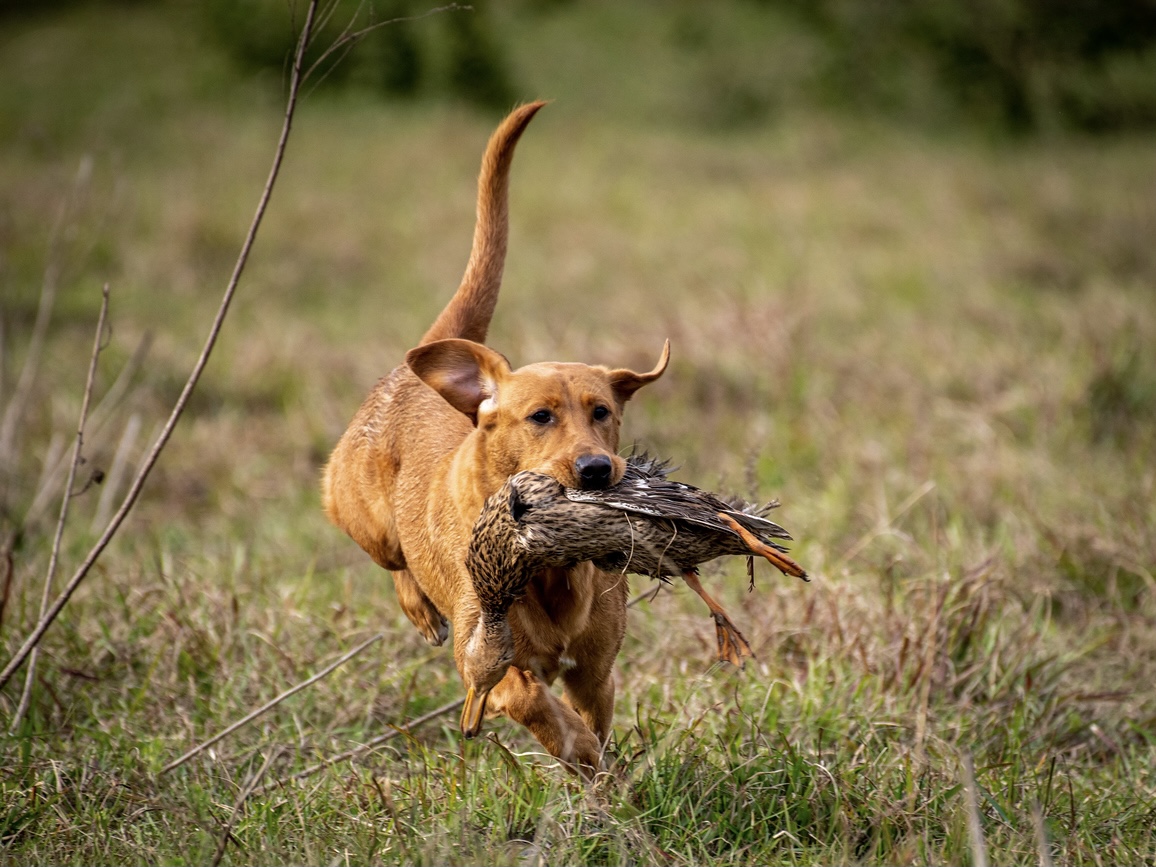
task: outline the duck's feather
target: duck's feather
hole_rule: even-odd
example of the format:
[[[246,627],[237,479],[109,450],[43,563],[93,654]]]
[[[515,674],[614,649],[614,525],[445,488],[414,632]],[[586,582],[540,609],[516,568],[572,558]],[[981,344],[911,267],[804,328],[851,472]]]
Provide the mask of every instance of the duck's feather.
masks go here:
[[[670,472],[668,462],[657,460],[643,452],[628,455],[626,470],[622,480],[612,488],[600,490],[565,489],[565,496],[571,501],[597,504],[650,517],[684,522],[737,536],[731,527],[719,517],[719,512],[729,514],[746,529],[770,544],[772,539],[790,540],[792,536],[783,528],[762,515],[779,504],[775,500],[761,507],[736,499],[725,501],[709,492],[687,484],[670,480],[666,475]]]

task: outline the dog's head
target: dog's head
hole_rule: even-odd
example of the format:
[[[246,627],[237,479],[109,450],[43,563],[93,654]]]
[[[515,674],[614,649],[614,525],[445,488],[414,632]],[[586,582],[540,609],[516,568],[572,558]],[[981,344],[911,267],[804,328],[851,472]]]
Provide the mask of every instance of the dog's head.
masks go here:
[[[647,373],[574,363],[541,362],[513,370],[503,355],[481,344],[457,338],[431,342],[408,352],[406,362],[416,375],[475,423],[483,467],[479,467],[486,496],[498,488],[509,476],[526,469],[549,475],[570,488],[601,489],[620,481],[626,464],[617,454],[623,408],[637,390],[662,376],[669,359],[669,340],[665,345],[656,367]]]

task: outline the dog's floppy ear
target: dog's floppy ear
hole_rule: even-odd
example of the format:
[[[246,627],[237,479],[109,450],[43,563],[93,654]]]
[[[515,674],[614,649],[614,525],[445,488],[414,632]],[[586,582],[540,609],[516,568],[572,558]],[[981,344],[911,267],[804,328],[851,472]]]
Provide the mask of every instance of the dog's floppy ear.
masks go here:
[[[450,338],[435,341],[412,349],[406,354],[406,363],[419,378],[436,391],[455,408],[476,422],[478,406],[488,398],[497,399],[498,384],[511,369],[508,361],[503,355],[481,344],[466,339]]]
[[[658,379],[663,373],[668,365],[670,354],[670,342],[668,338],[665,343],[659,360],[654,369],[647,373],[639,373],[626,369],[619,369],[610,371],[608,376],[612,387],[620,403],[624,403],[630,399],[638,389]]]

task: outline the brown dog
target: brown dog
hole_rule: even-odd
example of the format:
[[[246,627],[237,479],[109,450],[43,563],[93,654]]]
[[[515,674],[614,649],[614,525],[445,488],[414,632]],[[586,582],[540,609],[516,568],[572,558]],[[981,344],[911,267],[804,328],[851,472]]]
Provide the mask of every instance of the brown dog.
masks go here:
[[[638,389],[662,375],[670,355],[667,344],[656,367],[647,373],[573,363],[537,363],[513,370],[504,356],[483,345],[499,292],[507,244],[509,169],[517,140],[543,103],[532,103],[512,112],[492,135],[482,163],[473,246],[461,286],[405,362],[375,386],[336,447],[324,472],[323,496],[326,515],[394,576],[397,598],[408,617],[432,645],[444,642],[448,618],[454,625],[454,659],[461,673],[469,662],[470,642],[481,613],[464,560],[472,529],[484,501],[516,472],[535,469],[570,487],[601,488],[617,483],[625,468],[617,453],[622,408]],[[548,752],[588,774],[597,768],[611,729],[614,694],[612,667],[624,635],[627,591],[624,575],[603,573],[588,562],[569,569],[547,570],[533,578],[524,597],[509,613],[515,655],[505,677],[487,695],[471,696],[463,715],[463,731],[476,734],[482,717],[503,713],[527,727]],[[548,688],[559,675],[565,690],[561,701]]]

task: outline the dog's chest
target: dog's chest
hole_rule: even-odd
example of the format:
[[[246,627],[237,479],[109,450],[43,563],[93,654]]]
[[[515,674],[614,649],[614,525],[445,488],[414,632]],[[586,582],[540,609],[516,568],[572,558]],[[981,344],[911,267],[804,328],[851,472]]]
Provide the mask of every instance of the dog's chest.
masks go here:
[[[527,586],[525,596],[510,609],[511,622],[517,624],[522,646],[527,659],[536,658],[539,668],[552,671],[553,676],[573,664],[568,655],[569,643],[589,628],[593,599],[593,587],[589,574],[580,566],[573,569],[554,568],[545,570],[534,577]]]

